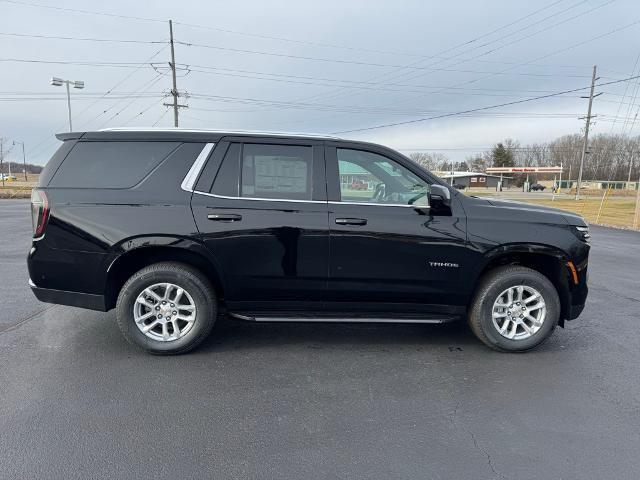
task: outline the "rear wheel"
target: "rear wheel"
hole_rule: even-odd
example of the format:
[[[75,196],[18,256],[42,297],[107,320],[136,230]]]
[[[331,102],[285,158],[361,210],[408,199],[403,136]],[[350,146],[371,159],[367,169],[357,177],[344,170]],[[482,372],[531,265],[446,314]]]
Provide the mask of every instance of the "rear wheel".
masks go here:
[[[209,281],[198,271],[186,265],[174,262],[163,262],[151,265],[135,273],[122,287],[117,301],[116,312],[118,326],[127,340],[153,354],[177,354],[184,353],[196,347],[207,337],[214,325],[217,310],[215,293]]]
[[[474,297],[469,314],[469,323],[472,330],[482,342],[494,349],[502,351],[517,352],[529,350],[537,346],[547,339],[558,324],[560,313],[560,302],[558,294],[552,283],[542,274],[534,270],[520,266],[507,266],[498,268],[488,273],[482,280],[479,288]]]

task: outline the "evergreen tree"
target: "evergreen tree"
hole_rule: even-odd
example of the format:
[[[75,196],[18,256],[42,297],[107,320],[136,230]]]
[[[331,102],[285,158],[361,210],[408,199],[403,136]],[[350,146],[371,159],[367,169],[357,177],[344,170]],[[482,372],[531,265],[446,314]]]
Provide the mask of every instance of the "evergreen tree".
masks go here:
[[[491,154],[493,162],[493,167],[511,167],[515,166],[514,157],[514,153],[509,149],[505,148],[504,143],[498,143],[492,150]]]

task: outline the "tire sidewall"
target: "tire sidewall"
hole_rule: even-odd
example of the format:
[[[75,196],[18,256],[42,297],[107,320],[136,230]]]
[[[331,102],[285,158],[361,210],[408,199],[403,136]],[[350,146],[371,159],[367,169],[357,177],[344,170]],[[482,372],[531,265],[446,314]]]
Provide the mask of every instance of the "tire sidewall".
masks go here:
[[[208,334],[215,317],[215,299],[208,298],[209,293],[189,271],[179,272],[172,269],[155,269],[134,276],[122,289],[121,298],[118,303],[117,317],[119,325],[126,337],[146,350],[155,353],[169,353],[185,351],[201,340],[202,336]],[[196,322],[184,336],[176,340],[165,342],[155,340],[144,335],[137,326],[134,319],[134,305],[139,294],[146,288],[152,285],[165,282],[172,283],[181,287],[191,295],[196,307]]]
[[[497,278],[485,291],[480,306],[480,320],[483,331],[490,343],[501,349],[512,351],[524,351],[535,347],[544,341],[554,330],[558,322],[560,314],[560,304],[558,295],[553,284],[543,276],[525,272],[514,272]],[[542,327],[529,338],[521,340],[512,340],[502,336],[497,330],[493,323],[492,316],[494,302],[500,294],[509,288],[518,285],[530,286],[540,292],[546,304],[546,315]]]

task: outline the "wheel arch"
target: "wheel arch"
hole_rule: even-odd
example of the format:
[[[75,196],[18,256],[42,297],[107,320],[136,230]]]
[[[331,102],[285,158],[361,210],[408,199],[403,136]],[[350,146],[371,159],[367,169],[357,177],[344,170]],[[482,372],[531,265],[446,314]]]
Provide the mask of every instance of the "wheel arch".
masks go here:
[[[476,276],[475,286],[469,302],[473,299],[476,291],[479,287],[482,278],[489,272],[498,267],[506,265],[520,265],[537,271],[549,279],[556,289],[560,298],[561,310],[559,325],[564,327],[564,321],[567,317],[570,310],[571,298],[569,283],[571,273],[567,266],[568,255],[560,249],[551,245],[528,243],[514,243],[497,247],[485,253],[484,258]]]
[[[203,245],[189,241],[180,241],[170,245],[147,244],[142,246],[137,242],[135,247],[124,251],[113,260],[107,270],[105,290],[105,303],[107,311],[114,308],[121,289],[124,284],[134,273],[151,264],[164,261],[173,261],[183,263],[192,267],[203,273],[210,281],[220,301],[224,301],[224,285],[221,273],[215,261]]]

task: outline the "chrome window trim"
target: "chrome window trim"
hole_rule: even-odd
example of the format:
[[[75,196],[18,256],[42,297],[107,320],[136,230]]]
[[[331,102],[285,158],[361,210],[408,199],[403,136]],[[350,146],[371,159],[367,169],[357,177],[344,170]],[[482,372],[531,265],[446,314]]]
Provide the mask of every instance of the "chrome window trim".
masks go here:
[[[420,208],[427,208],[426,206],[420,207],[412,205],[406,204],[385,204],[379,203],[361,202],[339,201],[330,201],[327,203],[336,205],[343,204],[356,205],[373,206],[396,207]]]
[[[342,204],[355,205],[365,205],[372,206],[391,207],[420,208],[429,208],[425,206],[421,207],[405,204],[380,204],[376,203],[354,202],[324,201],[304,200],[273,198],[249,197],[236,197],[219,195],[201,191],[193,190],[193,193],[216,198],[231,200],[245,200],[258,201],[281,202],[303,203],[320,204],[327,204],[338,205]]]
[[[189,170],[185,176],[181,184],[181,189],[190,192],[194,191],[195,184],[200,173],[206,161],[216,143],[207,143],[199,154]]]
[[[237,197],[218,195],[202,191],[194,190],[193,193],[212,197],[216,198],[232,200],[248,200],[259,201],[282,202],[307,203],[322,204],[326,204],[326,201],[303,200],[291,199],[270,198],[250,197]]]

